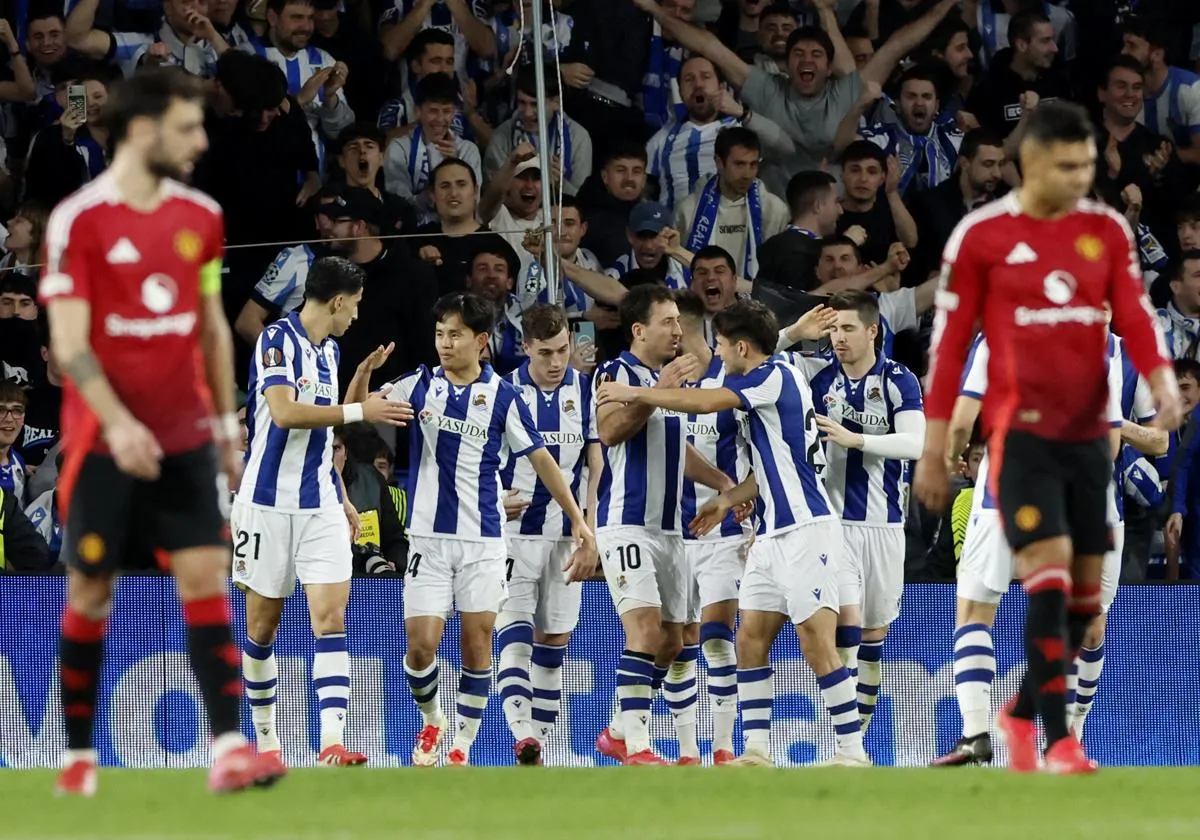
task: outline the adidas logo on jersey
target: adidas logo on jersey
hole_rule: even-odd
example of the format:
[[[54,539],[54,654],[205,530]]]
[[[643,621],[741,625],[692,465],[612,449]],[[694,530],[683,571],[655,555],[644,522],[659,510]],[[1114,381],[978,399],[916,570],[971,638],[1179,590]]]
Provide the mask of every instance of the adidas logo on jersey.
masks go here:
[[[141,255],[129,239],[121,237],[110,250],[106,257],[107,262],[112,265],[125,264],[133,264],[140,261]]]
[[[1015,265],[1031,263],[1037,261],[1038,257],[1031,247],[1023,242],[1019,242],[1007,256],[1005,262],[1008,265]]]

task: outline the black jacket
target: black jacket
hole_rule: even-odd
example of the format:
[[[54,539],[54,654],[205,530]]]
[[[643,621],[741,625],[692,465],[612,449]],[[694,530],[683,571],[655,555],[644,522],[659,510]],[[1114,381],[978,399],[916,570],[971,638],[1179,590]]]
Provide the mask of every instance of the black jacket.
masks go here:
[[[64,143],[59,125],[50,125],[37,132],[31,145],[25,177],[25,198],[53,207],[63,199],[83,186],[90,178],[87,164],[74,143],[70,145]],[[81,126],[78,135],[88,135],[87,127]]]
[[[1066,76],[1054,68],[1042,73],[1034,81],[1027,81],[1011,69],[1012,51],[1010,47],[997,53],[991,68],[975,87],[970,95],[965,109],[976,117],[982,126],[996,131],[1005,137],[1015,128],[1022,115],[1020,104],[1021,95],[1027,91],[1037,92],[1042,103],[1058,99],[1069,100],[1074,99],[1071,85]]]
[[[623,201],[612,196],[605,187],[598,172],[588,178],[578,192],[577,199],[584,213],[584,219],[588,225],[588,232],[582,243],[583,247],[593,252],[604,267],[609,266],[621,256],[629,252],[630,246],[626,233],[630,212],[642,200]]]
[[[0,556],[0,573],[39,572],[47,571],[50,565],[49,551],[46,543],[20,507],[19,501],[13,493],[0,490],[0,508],[2,512],[0,519],[0,538],[2,545]]]

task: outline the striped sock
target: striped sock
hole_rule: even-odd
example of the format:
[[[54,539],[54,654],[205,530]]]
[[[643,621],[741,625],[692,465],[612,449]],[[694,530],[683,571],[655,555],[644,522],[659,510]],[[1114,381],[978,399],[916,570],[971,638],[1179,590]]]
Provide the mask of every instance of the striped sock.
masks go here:
[[[742,726],[746,752],[751,752],[770,757],[770,729],[773,701],[773,670],[769,665],[755,668],[740,668],[736,671],[738,699],[742,717]]]
[[[497,623],[497,640],[499,648],[499,659],[497,681],[504,715],[515,740],[519,741],[533,736],[532,710],[533,694],[529,670],[533,648],[533,624],[524,615],[513,613],[501,613]]]
[[[533,646],[531,674],[533,693],[533,703],[532,716],[536,736],[543,743],[547,740],[557,721],[560,712],[562,685],[562,668],[567,645],[547,645],[534,642]]]
[[[663,685],[664,697],[671,712],[679,745],[680,757],[700,757],[696,734],[697,662],[699,654],[699,644],[685,645],[675,660],[669,667],[668,673]]]
[[[865,733],[870,723],[875,709],[881,681],[881,661],[884,641],[863,641],[859,647],[858,660],[857,698],[861,729]]]
[[[91,619],[68,606],[64,608],[61,618],[61,632],[59,646],[59,676],[62,708],[66,725],[68,749],[75,752],[91,751],[93,746],[93,728],[98,691],[98,675],[101,664],[107,625],[106,619]]]
[[[249,702],[256,736],[256,745],[259,752],[279,751],[281,747],[275,726],[276,699],[278,671],[272,645],[262,645],[247,637],[242,656],[244,685]]]
[[[838,753],[856,757],[865,757],[861,726],[859,718],[855,683],[845,668],[840,668],[830,673],[817,678],[824,704],[834,724]]]
[[[1022,583],[1027,595],[1026,632],[1026,659],[1028,664],[1017,699],[1012,708],[1012,714],[1021,719],[1032,720],[1041,715],[1047,749],[1068,735],[1065,702],[1069,644],[1067,614],[1067,597],[1072,588],[1069,569],[1058,565],[1047,565],[1026,576]]]
[[[996,672],[996,663],[991,632],[987,624],[977,623],[962,626],[955,631],[953,671],[955,682],[955,693],[963,720],[962,737],[971,738],[988,732],[989,723],[991,688]]]
[[[718,622],[710,622],[702,625],[700,630],[701,646],[707,664],[708,688],[714,727],[713,750],[733,751],[733,733],[737,715],[737,682],[736,653],[733,630]]]
[[[349,662],[346,633],[323,634],[315,638],[315,651],[312,668],[313,685],[316,691],[320,712],[320,746],[322,750],[330,746],[344,743],[345,718],[347,713],[350,687]]]
[[[858,673],[859,650],[861,642],[861,627],[855,626],[837,626],[835,633],[835,643],[842,663],[849,673],[852,679],[857,679]]]
[[[436,659],[427,667],[419,670],[411,667],[405,656],[404,663],[405,674],[413,698],[422,713],[423,724],[427,725],[439,719],[443,719],[438,700],[439,678],[440,674],[438,663]]]
[[[460,673],[457,701],[457,726],[451,749],[460,749],[468,753],[476,737],[487,702],[491,679],[491,668],[476,670],[463,667]]]
[[[649,723],[653,677],[655,668],[653,655],[625,649],[622,654],[617,671],[617,694],[624,738],[627,745],[627,754],[632,755],[650,748]]]
[[[671,664],[661,665],[654,663],[651,685],[652,696],[661,689],[665,680]]]
[[[237,649],[232,637],[228,598],[223,594],[215,596],[182,602],[182,609],[187,631],[188,652],[192,668],[199,684],[214,741],[214,758],[218,756],[217,743],[231,748],[244,744],[245,740],[240,731],[240,698],[242,694],[241,678],[239,673]]]
[[[1104,645],[1102,641],[1095,649],[1082,648],[1075,662],[1078,670],[1074,715],[1078,732],[1082,735],[1083,726],[1090,711],[1103,668],[1104,660]]]

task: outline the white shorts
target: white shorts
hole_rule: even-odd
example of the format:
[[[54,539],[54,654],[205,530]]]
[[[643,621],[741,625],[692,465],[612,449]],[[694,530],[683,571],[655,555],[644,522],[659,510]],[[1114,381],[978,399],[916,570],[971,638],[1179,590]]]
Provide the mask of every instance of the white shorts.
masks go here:
[[[686,623],[690,616],[691,577],[681,535],[658,532],[635,526],[616,526],[601,530],[595,535],[605,576],[614,605],[619,615],[634,609],[649,606],[660,607],[664,623]]]
[[[859,605],[862,612],[862,627],[872,629],[888,626],[898,618],[904,585],[904,566],[906,543],[903,528],[878,527],[843,521],[842,525],[845,544],[845,551],[839,571],[839,597],[841,605]]]
[[[688,623],[700,622],[702,608],[726,601],[737,601],[739,594],[739,585],[744,569],[746,539],[736,538],[719,540],[684,540],[685,554],[692,581],[690,600],[691,613]]]
[[[283,599],[294,593],[297,577],[302,585],[343,583],[350,580],[352,573],[351,535],[343,508],[326,508],[304,513],[281,512],[235,500],[232,506],[230,523],[234,546],[233,579],[235,584],[266,598]]]
[[[1107,613],[1115,599],[1122,567],[1123,549],[1125,533],[1125,522],[1113,523],[1113,550],[1108,552],[1104,555],[1101,572],[1101,611]]]
[[[990,509],[971,514],[957,571],[957,597],[976,602],[997,605],[1007,591],[1015,573],[1015,560],[1001,525],[999,512]]]
[[[507,576],[507,596],[502,603],[500,610],[532,615],[535,630],[551,634],[569,633],[576,628],[580,611],[582,583],[566,583],[563,570],[574,552],[573,540],[531,539],[509,537],[508,541]]]
[[[506,549],[504,541],[466,541],[450,538],[409,535],[410,549],[403,593],[405,619],[420,616],[449,617],[456,607],[460,613],[497,613],[506,593]]]
[[[758,538],[750,549],[740,590],[739,609],[780,613],[788,616],[793,624],[802,624],[823,607],[838,611],[838,570],[845,552],[840,521],[832,519],[806,524],[780,534]]]

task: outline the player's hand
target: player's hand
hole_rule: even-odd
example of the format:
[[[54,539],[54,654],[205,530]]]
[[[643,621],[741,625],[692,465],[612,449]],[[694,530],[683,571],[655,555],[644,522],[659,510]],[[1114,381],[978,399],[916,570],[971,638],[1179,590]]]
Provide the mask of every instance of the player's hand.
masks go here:
[[[755,508],[755,504],[754,500],[749,500],[738,505],[733,508],[734,518],[735,522],[740,524],[753,515]]]
[[[864,245],[868,238],[867,231],[860,225],[853,225],[844,232],[844,235],[852,240],[860,248]]]
[[[223,441],[218,448],[221,470],[226,477],[229,492],[234,493],[238,492],[243,471],[244,463],[241,453],[236,450],[232,441]]]
[[[347,498],[343,500],[343,510],[348,523],[351,535],[351,542],[355,542],[359,538],[361,531],[359,514],[357,510]]]
[[[694,380],[701,371],[701,366],[697,356],[686,354],[676,358],[662,368],[655,387],[667,389],[680,387],[684,382]]]
[[[1169,366],[1163,366],[1152,373],[1149,380],[1152,397],[1158,413],[1150,425],[1169,432],[1177,429],[1182,425],[1184,418],[1184,408],[1177,381],[1173,369]]]
[[[701,537],[708,533],[722,522],[732,508],[732,504],[724,494],[719,494],[699,509],[696,516],[688,525],[690,532],[696,537]]]
[[[580,89],[588,87],[595,76],[594,71],[587,64],[580,62],[561,64],[560,70],[563,81],[568,86]]]
[[[825,305],[820,305],[809,310],[799,317],[787,330],[788,337],[794,342],[803,341],[817,341],[834,330],[837,319],[837,311]]]
[[[414,413],[410,404],[406,402],[388,400],[382,391],[370,394],[362,404],[363,410],[363,419],[367,422],[384,424],[401,427],[414,418]]]
[[[823,439],[833,443],[845,449],[861,449],[863,445],[862,435],[850,431],[843,426],[824,415],[816,414],[815,421]]]
[[[395,347],[394,342],[390,342],[387,346],[380,345],[359,363],[357,370],[364,373],[370,373],[379,369],[386,361],[389,358]]]
[[[564,570],[569,574],[569,582],[581,581],[589,578],[594,575],[598,559],[598,551],[593,533],[582,518],[572,521],[572,536],[575,542],[576,548]]]
[[[156,42],[149,46],[143,55],[142,64],[150,66],[160,66],[167,62],[171,59],[171,51],[169,46],[162,42]]]
[[[509,489],[506,493],[503,499],[503,504],[507,521],[511,521],[519,518],[525,509],[531,504],[531,500],[526,500],[521,497],[516,489]]]
[[[104,429],[104,439],[119,469],[123,472],[136,478],[149,481],[157,479],[160,475],[163,450],[149,429],[133,417],[127,419]]]
[[[613,403],[622,404],[630,404],[638,402],[638,392],[642,389],[622,383],[612,382],[605,382],[600,384],[596,396],[597,406]]]
[[[948,501],[950,483],[945,458],[933,453],[926,452],[917,463],[914,478],[913,489],[921,503],[931,512],[939,514],[945,511]]]
[[[430,245],[426,245],[419,248],[418,257],[424,261],[429,263],[435,266],[439,266],[443,264],[443,259],[440,251],[436,246]]]
[[[885,192],[889,195],[894,194],[898,192],[901,178],[901,168],[898,159],[895,155],[890,155],[887,160],[887,166],[885,182]]]

